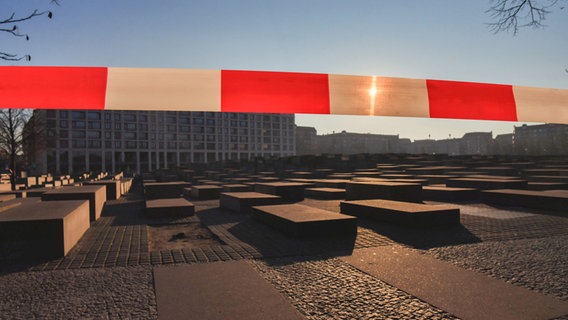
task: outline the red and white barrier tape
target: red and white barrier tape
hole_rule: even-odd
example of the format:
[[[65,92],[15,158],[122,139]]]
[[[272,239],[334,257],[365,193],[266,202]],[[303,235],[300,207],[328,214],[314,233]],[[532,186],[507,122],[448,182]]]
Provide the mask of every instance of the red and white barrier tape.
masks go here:
[[[568,90],[466,82],[436,80],[306,73],[250,71],[135,68],[77,67],[0,67],[0,108],[74,109],[206,111],[367,115],[535,122],[568,123]]]

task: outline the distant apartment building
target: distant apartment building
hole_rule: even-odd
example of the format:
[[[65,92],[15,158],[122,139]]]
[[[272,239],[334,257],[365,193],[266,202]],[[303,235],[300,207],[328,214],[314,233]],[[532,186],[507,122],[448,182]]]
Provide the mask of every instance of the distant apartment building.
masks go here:
[[[297,126],[296,129],[296,155],[302,155],[313,154],[317,147],[317,132],[315,128],[311,127]]]
[[[465,155],[483,155],[490,154],[492,146],[493,141],[492,132],[471,132],[463,135],[461,139],[461,147],[460,154]]]
[[[514,136],[513,147],[515,154],[522,155],[564,155],[568,154],[568,125],[560,124],[547,124],[527,126],[526,124],[518,127],[514,126]]]
[[[165,111],[35,110],[32,119],[34,123],[43,123],[44,128],[40,137],[27,144],[28,166],[33,167],[37,173],[80,173],[86,171],[112,171],[148,172],[156,169],[182,167],[192,163],[207,163],[228,160],[248,159],[265,156],[288,156],[296,154],[294,115]]]
[[[514,154],[513,143],[514,139],[514,135],[513,133],[509,133],[507,134],[501,134],[496,136],[493,142],[493,146],[492,153],[498,155],[510,155]]]
[[[367,134],[342,132],[322,135],[317,135],[315,128],[309,127],[298,127],[296,130],[297,155],[308,154],[348,154],[371,153],[396,153],[400,152],[399,139],[398,135]]]

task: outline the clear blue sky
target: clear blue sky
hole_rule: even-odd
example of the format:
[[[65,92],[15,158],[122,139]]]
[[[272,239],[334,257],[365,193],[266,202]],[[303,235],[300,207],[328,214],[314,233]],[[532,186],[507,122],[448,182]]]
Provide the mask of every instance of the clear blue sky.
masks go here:
[[[487,28],[489,1],[453,0],[391,0],[339,1],[335,0],[239,1],[201,1],[179,0],[175,1],[111,0],[82,1],[60,0],[61,6],[52,5],[49,0],[0,0],[1,19],[10,14],[25,15],[35,8],[53,10],[53,20],[43,17],[21,24],[21,31],[30,34],[30,42],[0,34],[3,51],[32,54],[32,62],[18,62],[11,65],[43,65],[225,69],[289,71],[456,80],[559,88],[568,89],[568,40],[568,9],[557,10],[547,17],[545,30],[522,29],[517,36],[505,33],[495,35]],[[458,137],[469,131],[492,131],[494,135],[511,131],[521,123],[489,121],[443,120],[385,117],[296,115],[298,125],[313,126],[321,133],[345,130],[353,132],[395,134],[412,139]]]

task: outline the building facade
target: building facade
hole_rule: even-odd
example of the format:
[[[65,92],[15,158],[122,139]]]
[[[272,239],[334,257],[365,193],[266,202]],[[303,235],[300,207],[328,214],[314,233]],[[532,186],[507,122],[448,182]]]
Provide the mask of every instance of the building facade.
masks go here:
[[[522,155],[564,155],[568,154],[568,125],[562,124],[547,124],[527,126],[526,124],[519,127],[515,126],[514,129],[513,146],[515,154]]]
[[[265,156],[287,156],[295,154],[295,132],[294,115],[237,113],[163,111],[35,110],[33,116],[35,120],[45,124],[41,146],[35,146],[33,154],[28,157],[28,166],[35,168],[38,173],[52,173],[57,174],[80,173],[85,171],[136,172],[149,172],[156,169],[182,167],[194,163],[207,163],[228,160],[248,159]]]

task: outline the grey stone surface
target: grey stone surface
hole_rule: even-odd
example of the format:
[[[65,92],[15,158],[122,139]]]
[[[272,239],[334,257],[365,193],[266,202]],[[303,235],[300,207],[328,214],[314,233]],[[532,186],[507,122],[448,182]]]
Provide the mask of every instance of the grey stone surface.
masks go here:
[[[441,260],[450,262],[460,267],[486,274],[492,277],[504,280],[513,284],[529,288],[536,291],[555,296],[568,302],[568,244],[568,234],[556,236],[531,239],[523,239],[504,241],[491,241],[480,243],[432,248],[425,252]]]
[[[289,297],[296,308],[309,319],[456,319],[455,317],[369,275],[360,271],[339,259],[332,258],[315,257],[311,259],[285,258],[269,259],[264,261],[256,260],[252,262],[262,276],[273,284],[280,292]]]
[[[376,248],[367,248],[354,251],[353,255],[341,258],[353,266],[442,309],[464,319],[508,319],[512,320],[529,319],[548,319],[561,316],[568,315],[568,302],[498,280],[470,270],[466,270],[422,254],[417,251],[399,246],[385,246]]]
[[[158,315],[161,320],[168,319],[201,319],[206,320],[239,319],[262,320],[267,319],[298,320],[303,318],[287,299],[276,291],[272,286],[259,276],[249,264],[243,261],[228,262],[200,265],[165,267],[154,268],[154,279],[158,309]]]
[[[101,268],[30,272],[4,273],[0,274],[0,318],[5,319],[157,319],[157,311],[153,283],[151,267],[131,267],[129,268]]]

